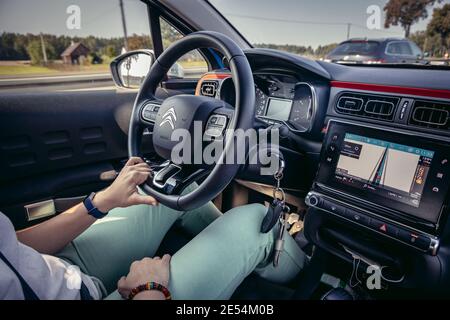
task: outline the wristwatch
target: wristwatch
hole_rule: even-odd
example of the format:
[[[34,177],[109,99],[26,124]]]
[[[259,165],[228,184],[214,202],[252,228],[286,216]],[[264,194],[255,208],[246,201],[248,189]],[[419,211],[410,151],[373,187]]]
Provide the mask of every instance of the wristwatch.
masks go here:
[[[108,213],[109,212],[104,213],[94,206],[93,202],[92,202],[96,194],[97,193],[93,192],[91,194],[84,199],[83,203],[87,210],[89,215],[90,215],[97,219],[101,219],[105,217]]]

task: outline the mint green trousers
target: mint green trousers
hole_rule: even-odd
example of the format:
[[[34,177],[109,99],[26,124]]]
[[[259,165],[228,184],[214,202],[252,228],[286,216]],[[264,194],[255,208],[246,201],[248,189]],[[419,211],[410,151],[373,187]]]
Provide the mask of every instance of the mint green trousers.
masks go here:
[[[142,205],[112,210],[107,217],[95,223],[57,255],[80,267],[83,272],[98,279],[97,284],[105,299],[120,299],[117,289],[117,282],[121,276],[127,275],[131,262],[148,257],[153,257],[167,231],[179,218],[182,226],[196,236],[171,258],[169,289],[174,299],[229,299],[241,282],[254,271],[269,280],[279,283],[285,283],[297,275],[304,263],[304,255],[291,237],[286,233],[285,248],[277,268],[273,267],[271,261],[272,250],[276,233],[275,229],[267,234],[260,233],[260,226],[267,210],[264,206],[256,204],[235,208],[223,215],[211,202],[198,209],[187,212],[179,212],[161,205],[155,207]]]

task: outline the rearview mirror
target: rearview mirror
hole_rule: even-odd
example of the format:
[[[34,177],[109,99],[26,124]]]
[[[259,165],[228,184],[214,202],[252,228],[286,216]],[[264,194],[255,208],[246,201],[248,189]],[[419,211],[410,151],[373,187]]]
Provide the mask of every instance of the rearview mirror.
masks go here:
[[[121,55],[113,60],[110,65],[111,71],[115,84],[120,87],[132,89],[138,89],[144,80],[155,60],[153,52],[150,50],[138,50],[134,51],[131,51]]]

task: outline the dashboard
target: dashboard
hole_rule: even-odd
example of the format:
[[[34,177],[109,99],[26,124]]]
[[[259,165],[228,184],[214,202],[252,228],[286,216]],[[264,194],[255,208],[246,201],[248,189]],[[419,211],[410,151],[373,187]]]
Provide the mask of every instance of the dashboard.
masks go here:
[[[292,132],[308,132],[311,128],[314,118],[317,102],[315,87],[307,82],[300,82],[297,77],[281,73],[254,73],[255,91],[255,117],[265,122],[270,125],[278,123],[286,125]],[[198,94],[221,99],[234,107],[236,97],[233,82],[229,72],[218,72],[205,75],[199,82]]]
[[[348,263],[350,269],[356,255],[363,261],[370,261],[382,267],[383,286],[391,291],[416,288],[419,295],[426,291],[432,294],[450,293],[450,266],[450,214],[449,187],[450,163],[450,71],[422,67],[364,66],[346,66],[314,61],[278,51],[262,49],[251,49],[245,52],[253,71],[255,86],[255,117],[268,125],[279,124],[289,129],[290,134],[281,141],[281,147],[301,156],[286,161],[285,178],[293,181],[292,189],[307,188],[305,194],[306,212],[304,233],[309,242]],[[223,100],[234,106],[236,100],[230,72],[219,70],[205,76],[198,82],[197,93]]]

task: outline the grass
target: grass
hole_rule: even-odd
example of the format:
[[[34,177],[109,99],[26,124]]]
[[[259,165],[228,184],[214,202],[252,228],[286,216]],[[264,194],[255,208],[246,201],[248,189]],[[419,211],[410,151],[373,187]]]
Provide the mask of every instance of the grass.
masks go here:
[[[0,65],[0,76],[11,76],[18,75],[22,76],[43,75],[48,75],[66,73],[90,73],[105,72],[109,72],[109,64],[92,65],[84,66],[58,65],[53,65],[50,67],[39,66],[25,65],[26,64],[20,65]]]
[[[207,65],[205,61],[203,60],[185,61],[181,60],[179,62],[183,68],[187,68],[185,69],[192,68],[203,67],[207,67]]]
[[[51,74],[58,73],[58,71],[45,67],[38,66],[22,65],[16,65],[12,66],[4,65],[0,65],[0,76],[21,75],[26,75],[47,74]]]
[[[76,65],[54,64],[50,66],[50,69],[53,69],[60,72],[64,72],[77,73],[79,72],[84,73],[109,72],[109,64],[86,65],[80,66]]]
[[[110,72],[109,65],[105,63],[96,65],[76,66],[60,64],[52,64],[48,67],[31,65],[27,64],[22,64],[6,65],[0,63],[0,76],[23,76],[44,75],[48,75],[70,73],[85,73]],[[197,68],[206,67],[205,61],[201,60],[195,60],[193,61],[179,61],[183,68],[187,69],[192,68]]]

